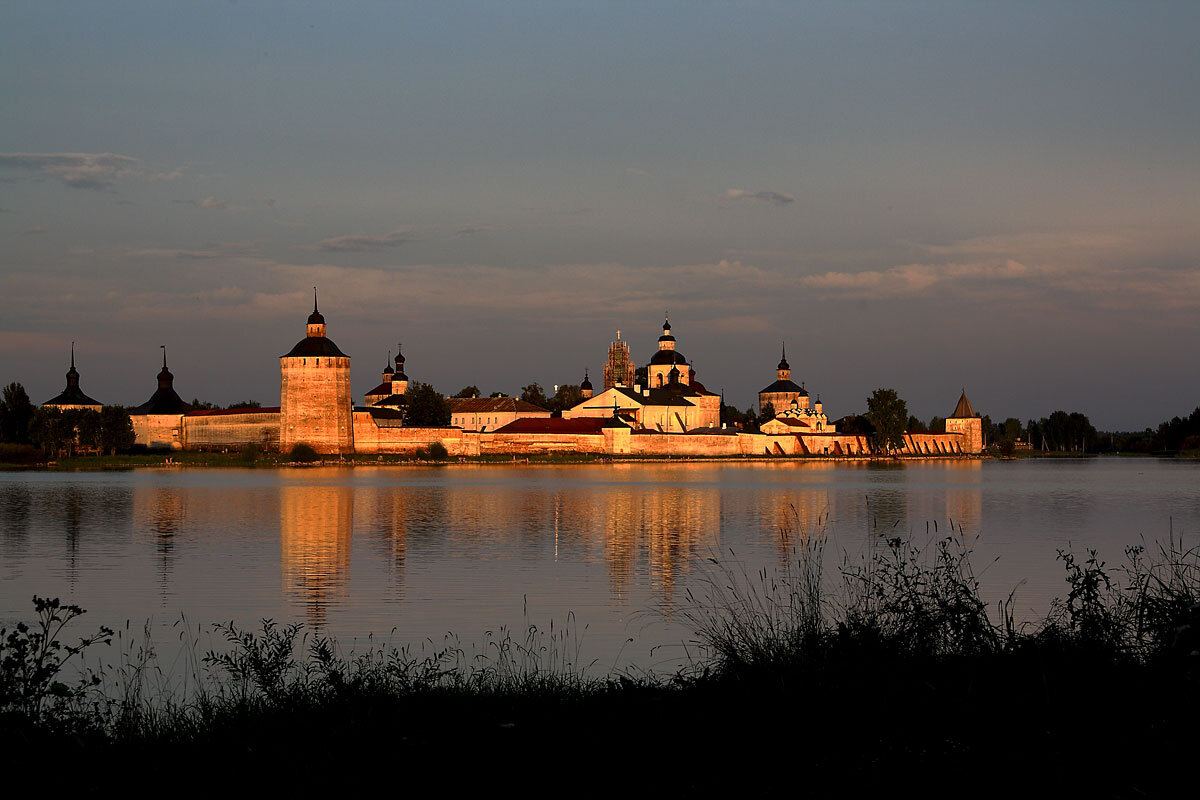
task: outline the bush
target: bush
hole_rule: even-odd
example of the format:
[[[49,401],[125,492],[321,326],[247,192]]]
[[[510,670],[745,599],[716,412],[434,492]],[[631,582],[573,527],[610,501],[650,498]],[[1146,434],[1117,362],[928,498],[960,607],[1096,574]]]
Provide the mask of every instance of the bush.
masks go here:
[[[248,463],[256,462],[263,454],[263,449],[256,443],[251,442],[242,446],[239,452],[239,459]]]
[[[289,457],[291,461],[302,463],[311,463],[320,460],[320,456],[311,445],[303,443],[296,443],[290,452]]]
[[[434,442],[429,445],[428,452],[430,458],[434,460],[444,460],[448,458],[448,452],[445,446],[440,442]]]
[[[35,464],[40,460],[41,452],[37,447],[27,444],[0,443],[0,463],[15,464]]]

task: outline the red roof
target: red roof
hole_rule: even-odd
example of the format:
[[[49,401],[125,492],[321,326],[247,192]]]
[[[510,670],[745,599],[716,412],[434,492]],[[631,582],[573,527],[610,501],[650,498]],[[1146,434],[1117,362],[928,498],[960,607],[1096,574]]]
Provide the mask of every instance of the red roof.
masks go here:
[[[584,417],[567,419],[558,417],[551,418],[524,418],[518,419],[497,429],[495,433],[587,434],[600,434],[607,427],[612,425],[612,418],[590,417]]]
[[[192,411],[187,413],[186,416],[215,416],[245,414],[274,413],[280,413],[280,407],[256,407],[252,408],[214,409]]]

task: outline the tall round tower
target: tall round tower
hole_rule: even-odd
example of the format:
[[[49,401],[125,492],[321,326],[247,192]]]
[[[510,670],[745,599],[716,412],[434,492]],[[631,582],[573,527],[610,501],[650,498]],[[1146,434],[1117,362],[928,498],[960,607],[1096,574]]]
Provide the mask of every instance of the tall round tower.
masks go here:
[[[305,443],[322,453],[353,453],[352,399],[350,377],[350,357],[343,353],[326,335],[326,322],[317,307],[316,292],[314,288],[314,309],[307,322],[306,336],[281,358],[280,447],[283,452],[289,451],[295,444]]]

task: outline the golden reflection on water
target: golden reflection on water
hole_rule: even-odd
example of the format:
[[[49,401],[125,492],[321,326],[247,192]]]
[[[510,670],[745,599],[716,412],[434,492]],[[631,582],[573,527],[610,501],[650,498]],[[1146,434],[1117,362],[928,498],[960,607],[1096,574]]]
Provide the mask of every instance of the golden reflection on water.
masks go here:
[[[349,578],[352,530],[354,518],[354,490],[347,486],[286,486],[281,488],[280,517],[282,581],[285,595],[304,606],[307,624],[320,630],[326,622],[328,606],[345,595]]]
[[[970,460],[928,465],[925,477],[937,489],[913,491],[904,467],[861,468],[842,465],[766,464],[761,470],[710,465],[614,465],[575,481],[577,473],[562,471],[549,482],[521,479],[538,473],[505,473],[497,484],[467,480],[431,484],[410,482],[413,473],[376,473],[397,479],[354,484],[345,472],[313,470],[311,482],[278,485],[255,493],[197,493],[177,486],[143,486],[133,491],[133,514],[138,528],[149,534],[159,557],[160,588],[164,601],[170,589],[177,540],[189,523],[189,512],[205,521],[252,506],[259,520],[272,520],[278,502],[282,595],[302,610],[307,624],[325,627],[332,608],[349,600],[352,541],[357,535],[370,561],[365,574],[385,573],[384,585],[401,600],[410,561],[428,571],[452,558],[497,564],[481,574],[500,593],[546,588],[511,584],[521,579],[502,561],[524,560],[604,564],[610,598],[620,603],[646,593],[668,608],[687,574],[709,556],[741,558],[722,546],[723,526],[750,534],[746,546],[762,545],[783,564],[793,563],[807,541],[837,530],[876,543],[886,536],[913,534],[949,535],[949,520],[967,536],[977,535],[982,520],[982,464]],[[68,531],[81,513],[77,503],[67,502],[64,509]],[[849,477],[862,489],[838,485]]]

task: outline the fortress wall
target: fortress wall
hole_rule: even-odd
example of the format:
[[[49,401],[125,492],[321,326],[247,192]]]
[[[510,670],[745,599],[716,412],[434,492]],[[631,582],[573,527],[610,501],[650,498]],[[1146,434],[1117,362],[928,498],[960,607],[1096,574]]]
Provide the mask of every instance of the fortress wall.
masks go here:
[[[629,453],[633,455],[650,456],[729,456],[742,454],[737,435],[726,435],[641,432],[632,434],[629,438]]]
[[[870,455],[872,450],[869,438],[865,436],[850,434],[844,434],[814,433],[797,436],[801,446],[799,452],[808,455],[837,455],[841,456],[850,455]]]
[[[930,433],[908,433],[904,435],[905,443],[899,452],[903,455],[957,455],[969,452],[967,437],[955,431],[942,434]]]
[[[183,436],[184,446],[189,449],[210,449],[239,448],[249,443],[257,444],[268,450],[279,449],[281,414],[277,411],[251,413],[209,415],[183,416]]]
[[[964,418],[956,418],[952,417],[945,420],[947,434],[958,434],[962,436],[962,447],[968,453],[980,453],[983,449],[982,419],[978,417]]]
[[[164,449],[181,450],[184,446],[184,439],[182,433],[182,414],[155,414],[153,415],[130,415],[135,438],[135,444],[153,449]]]
[[[485,433],[480,435],[479,451],[484,454],[587,453],[607,453],[604,435],[600,434],[520,433],[515,434]]]
[[[465,431],[458,428],[426,428],[391,426],[379,427],[369,412],[354,411],[353,416],[353,438],[356,454],[372,455],[377,454],[409,454],[420,448],[426,448],[435,442],[440,442],[451,456],[479,455],[479,434]]]

